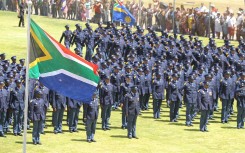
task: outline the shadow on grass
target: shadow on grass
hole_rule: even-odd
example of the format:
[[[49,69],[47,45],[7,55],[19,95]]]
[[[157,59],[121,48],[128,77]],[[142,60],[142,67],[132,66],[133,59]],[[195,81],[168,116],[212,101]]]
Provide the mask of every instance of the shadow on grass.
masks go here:
[[[220,128],[227,129],[237,129],[237,127],[222,127]]]
[[[21,141],[15,141],[15,143],[19,144],[23,144],[23,142]],[[33,144],[33,142],[27,142],[27,144]]]
[[[109,137],[120,138],[129,138],[125,135],[112,135]]]
[[[142,115],[139,117],[145,118],[149,118],[154,119],[153,116],[142,116]]]
[[[186,131],[194,131],[199,132],[201,130],[197,129],[183,129]]]
[[[75,141],[84,142],[88,141],[85,139],[71,139],[71,141]]]
[[[114,129],[121,129],[121,127],[112,126],[109,128]]]
[[[153,121],[164,122],[169,122],[169,120],[156,119]]]
[[[185,123],[172,122],[168,123],[171,125],[182,126],[186,126]]]

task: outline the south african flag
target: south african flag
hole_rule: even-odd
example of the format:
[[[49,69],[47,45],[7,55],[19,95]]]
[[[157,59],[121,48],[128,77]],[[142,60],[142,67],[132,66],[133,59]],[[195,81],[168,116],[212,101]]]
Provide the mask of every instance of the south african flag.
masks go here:
[[[58,42],[46,32],[39,27],[32,19],[31,22],[30,39],[31,37],[30,55],[29,74],[30,78],[36,78],[48,88],[57,92],[63,95],[76,100],[80,100],[85,103],[87,103],[91,101],[93,93],[95,92],[99,81],[99,77],[97,73],[98,66],[85,60],[69,50],[62,45]]]

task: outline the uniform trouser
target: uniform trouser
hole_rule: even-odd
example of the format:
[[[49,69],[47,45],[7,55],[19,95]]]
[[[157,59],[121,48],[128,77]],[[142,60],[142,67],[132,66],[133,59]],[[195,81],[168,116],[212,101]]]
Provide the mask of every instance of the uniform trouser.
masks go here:
[[[179,103],[181,102],[177,101],[171,101],[170,104],[170,121],[178,119],[177,118],[179,107]]]
[[[62,123],[64,112],[64,108],[60,108],[62,109],[57,109],[54,113],[53,111],[54,119],[53,117],[54,121],[53,120],[54,123],[54,131],[59,132],[63,131],[62,130]]]
[[[19,27],[22,25],[24,28],[24,16],[22,14],[20,17],[19,23]]]
[[[21,133],[21,127],[23,118],[23,114],[24,114],[23,110],[19,109],[18,110],[14,110],[13,114],[14,113],[13,117],[14,117],[13,132],[13,133],[17,134]]]
[[[64,43],[66,48],[69,49],[70,49],[70,42],[69,41],[65,41],[65,43]]]
[[[83,104],[83,122],[86,123],[87,110],[88,104]]]
[[[86,49],[87,47],[86,51],[85,60],[90,61],[92,60],[93,50],[91,47],[92,46],[87,46]]]
[[[4,127],[6,131],[9,129],[9,125],[12,124],[13,114],[12,110],[11,109],[7,109],[6,117],[4,125]]]
[[[86,124],[86,130],[87,140],[93,140],[94,138],[96,127],[96,125],[97,119],[87,119]]]
[[[153,99],[153,112],[154,118],[159,118],[160,116],[160,110],[162,103],[162,99]]]
[[[113,92],[113,103],[114,101],[113,107],[116,108],[118,107],[119,103],[119,97],[120,95],[119,94],[121,93],[117,92]]]
[[[228,121],[228,116],[230,111],[231,99],[222,99],[222,108],[221,117],[221,121]]]
[[[40,131],[44,132],[44,129],[46,125],[44,124],[46,124],[46,120],[47,110],[48,108],[45,106],[44,108],[45,118],[42,123],[42,130]]]
[[[125,127],[127,126],[127,119],[126,114],[126,110],[125,106],[123,106],[122,111],[122,126]]]
[[[205,131],[203,130],[207,130],[208,116],[210,112],[208,111],[210,110],[201,110],[200,126],[200,130]]]
[[[195,117],[196,109],[196,104],[194,103],[188,103],[187,101],[186,106],[186,124],[188,124],[188,125],[192,123],[192,119]]]
[[[240,128],[244,127],[245,112],[245,108],[243,107],[238,106],[237,109],[237,127]]]
[[[217,95],[214,99],[214,110],[217,110],[218,108],[218,92]]]
[[[69,130],[76,130],[77,128],[78,120],[79,108],[70,108],[69,111]]]
[[[144,108],[144,95],[142,94],[139,95],[140,107],[142,111]]]
[[[40,141],[40,133],[42,132],[42,128],[43,120],[39,120],[37,121],[33,121],[33,125],[32,138],[33,142],[35,142],[39,143]]]
[[[146,93],[148,94],[145,94],[143,100],[144,98],[143,108],[147,110],[148,108],[149,103],[150,93]]]
[[[4,132],[4,128],[3,130],[4,126],[4,125],[6,117],[6,112],[4,111],[0,111],[0,134],[3,134]]]
[[[75,44],[77,49],[77,51],[78,49],[82,56],[83,51],[82,53],[83,49],[83,48],[80,42],[75,42]]]
[[[231,99],[230,111],[228,112],[230,116],[231,112],[232,114],[234,110],[233,111],[234,99],[235,98]]]
[[[110,104],[108,105],[103,105],[102,110],[101,114],[102,112],[102,128],[108,128],[109,126],[109,122],[111,111],[111,105]]]
[[[129,114],[128,117],[128,123],[127,127],[128,131],[128,137],[133,137],[131,136],[135,137],[136,135],[136,127],[137,115],[133,115]]]

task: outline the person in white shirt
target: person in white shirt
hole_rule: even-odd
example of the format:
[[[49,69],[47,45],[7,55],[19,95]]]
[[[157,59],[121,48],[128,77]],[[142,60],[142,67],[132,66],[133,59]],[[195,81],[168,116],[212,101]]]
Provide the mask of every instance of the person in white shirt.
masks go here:
[[[91,18],[90,16],[91,12],[90,14],[92,8],[91,5],[91,4],[90,0],[87,0],[85,4],[83,5],[85,5],[86,17],[86,22],[89,22]]]
[[[237,40],[240,40],[241,35],[242,31],[242,26],[244,17],[243,16],[241,12],[239,12],[241,11],[237,12],[238,17],[237,18],[236,25],[237,29],[236,36]]]
[[[218,39],[220,39],[220,34],[222,31],[221,20],[221,16],[219,12],[217,12],[217,15],[215,19],[215,32]]]
[[[205,12],[207,9],[206,5],[205,7],[203,2],[202,4],[201,2],[201,6],[199,8],[199,12]]]
[[[230,13],[230,18],[228,20],[228,27],[229,39],[232,40],[234,39],[234,36],[236,24],[236,18],[234,17],[234,13]]]

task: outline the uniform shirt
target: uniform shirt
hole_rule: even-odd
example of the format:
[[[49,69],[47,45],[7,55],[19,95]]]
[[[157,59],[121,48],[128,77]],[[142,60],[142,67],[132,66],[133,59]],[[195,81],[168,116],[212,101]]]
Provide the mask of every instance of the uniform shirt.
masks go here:
[[[8,108],[8,100],[7,102],[8,98],[8,94],[7,90],[3,88],[4,89],[0,89],[0,112],[6,112]],[[1,118],[1,114],[0,116]]]
[[[139,95],[136,91],[136,93],[131,92],[129,93],[125,96],[125,102],[126,114],[129,115],[139,115],[140,110]]]
[[[44,107],[45,107],[44,105],[45,103],[43,99],[41,98],[35,98],[37,99],[32,99],[30,102],[30,118],[32,121],[36,121],[45,120],[45,112]]]
[[[25,105],[24,100],[25,91],[24,87],[18,88],[19,87],[15,87],[10,93],[10,105],[12,109],[17,110],[24,110]]]
[[[200,89],[198,92],[198,105],[200,110],[210,110],[212,109],[213,101],[212,94],[212,90],[208,88],[208,89],[203,88],[205,89]]]

